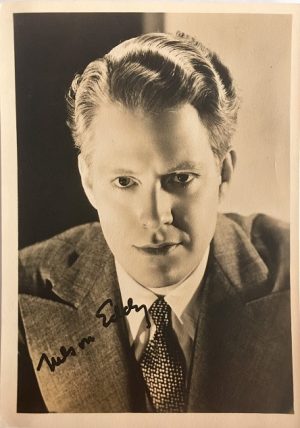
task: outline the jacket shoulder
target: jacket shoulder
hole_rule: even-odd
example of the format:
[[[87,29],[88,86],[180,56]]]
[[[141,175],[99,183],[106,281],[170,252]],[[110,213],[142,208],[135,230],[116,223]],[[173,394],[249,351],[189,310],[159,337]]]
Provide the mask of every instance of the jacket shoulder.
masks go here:
[[[268,273],[269,284],[272,284],[272,292],[284,291],[289,288],[290,280],[290,231],[289,224],[265,214],[256,214],[249,216],[242,216],[238,214],[229,213],[224,216],[232,223],[232,228],[236,230],[239,235],[244,242],[248,241],[253,248],[257,255],[266,266]]]
[[[57,263],[64,264],[67,266],[71,266],[85,249],[91,240],[96,234],[101,236],[101,228],[98,222],[89,223],[74,227],[52,237],[52,238],[45,240],[24,248],[19,251],[19,292],[29,294],[39,295],[47,284],[48,273],[51,267]]]
[[[247,216],[245,216],[235,213],[228,213],[224,216],[230,219],[240,227],[244,230],[244,231],[251,239],[258,235],[262,237],[270,237],[272,236],[276,239],[284,240],[289,242],[289,234],[290,228],[288,223],[280,220],[268,215],[260,213]]]

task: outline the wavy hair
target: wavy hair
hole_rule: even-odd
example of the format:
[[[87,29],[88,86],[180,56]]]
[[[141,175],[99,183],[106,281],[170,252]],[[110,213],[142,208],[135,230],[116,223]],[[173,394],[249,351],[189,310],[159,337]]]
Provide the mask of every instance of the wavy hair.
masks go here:
[[[222,63],[216,54],[205,47],[193,38],[177,31],[176,35],[161,33],[149,33],[125,41],[119,44],[103,57],[92,62],[88,65],[82,74],[77,74],[72,83],[66,97],[68,109],[68,119],[67,123],[71,130],[75,145],[83,154],[87,154],[86,145],[87,136],[94,118],[100,105],[106,102],[118,103],[129,109],[142,109],[145,113],[156,114],[165,109],[177,107],[185,103],[190,103],[197,111],[200,119],[208,131],[210,144],[214,154],[220,161],[231,147],[231,139],[236,126],[238,106],[238,99],[229,70]]]

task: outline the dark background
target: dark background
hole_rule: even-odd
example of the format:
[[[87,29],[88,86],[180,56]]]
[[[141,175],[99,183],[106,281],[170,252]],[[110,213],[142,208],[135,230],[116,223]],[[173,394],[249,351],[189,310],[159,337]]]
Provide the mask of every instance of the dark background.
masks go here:
[[[159,14],[117,13],[38,13],[32,14],[14,14],[15,69],[18,161],[19,247],[23,247],[50,237],[70,227],[97,219],[97,213],[90,205],[83,192],[77,167],[77,153],[73,146],[70,132],[66,125],[66,112],[65,95],[75,74],[82,71],[89,62],[103,55],[120,42],[145,32],[163,30],[163,16]]]

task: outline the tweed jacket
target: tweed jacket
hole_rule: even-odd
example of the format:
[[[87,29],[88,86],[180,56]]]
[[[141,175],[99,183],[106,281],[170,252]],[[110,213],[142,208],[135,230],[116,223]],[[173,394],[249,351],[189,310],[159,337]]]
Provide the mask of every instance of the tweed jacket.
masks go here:
[[[103,237],[99,223],[91,223],[74,228],[43,242],[20,251],[19,302],[20,340],[19,345],[18,412],[146,412],[145,388],[139,367],[130,348],[124,318],[120,318],[105,328],[100,319],[95,316],[98,308],[107,299],[111,299],[114,305],[123,306],[117,279],[113,257]],[[211,247],[202,293],[189,381],[187,412],[241,412],[284,413],[293,412],[293,398],[289,282],[289,233],[284,224],[262,214],[249,217],[220,214]],[[107,305],[104,310],[108,318],[113,314],[114,306]]]

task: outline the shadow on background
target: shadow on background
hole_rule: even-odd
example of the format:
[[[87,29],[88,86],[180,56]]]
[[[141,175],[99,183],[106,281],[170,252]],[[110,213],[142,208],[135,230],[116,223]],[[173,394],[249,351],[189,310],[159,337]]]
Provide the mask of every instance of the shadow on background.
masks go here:
[[[31,13],[14,15],[15,68],[18,159],[19,248],[23,247],[50,237],[73,226],[87,222],[97,220],[97,213],[90,205],[83,192],[77,167],[77,155],[68,129],[65,123],[66,117],[65,95],[75,73],[81,72],[89,62],[102,56],[118,43],[147,31],[163,31],[163,14],[117,13]]]

